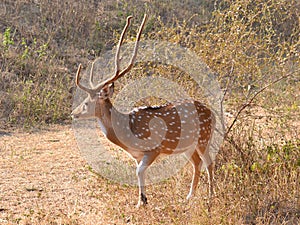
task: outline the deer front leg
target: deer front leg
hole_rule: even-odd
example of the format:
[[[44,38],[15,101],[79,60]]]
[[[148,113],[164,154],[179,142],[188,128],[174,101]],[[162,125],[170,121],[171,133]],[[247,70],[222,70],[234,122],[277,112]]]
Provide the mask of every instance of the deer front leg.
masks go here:
[[[145,173],[146,167],[147,166],[143,165],[143,161],[141,161],[137,168],[138,183],[139,191],[139,200],[137,206],[139,208],[142,203],[143,205],[147,204],[147,199],[145,193]]]
[[[147,198],[145,194],[145,173],[146,169],[150,166],[159,154],[160,153],[152,152],[147,152],[139,163],[137,167],[138,184],[139,188],[139,200],[137,206],[138,207],[140,207],[141,204],[146,205],[147,203]]]

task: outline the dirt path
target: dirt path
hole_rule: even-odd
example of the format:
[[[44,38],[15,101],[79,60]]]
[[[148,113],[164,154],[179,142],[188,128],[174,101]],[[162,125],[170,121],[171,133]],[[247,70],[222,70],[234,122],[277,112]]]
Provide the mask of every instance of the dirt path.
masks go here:
[[[87,170],[85,161],[80,155],[70,126],[64,127],[55,126],[57,127],[51,127],[49,131],[41,131],[33,133],[13,133],[0,136],[0,208],[0,224],[5,222],[37,224],[55,222],[60,223],[85,221],[88,223],[105,220],[103,213],[99,208],[103,203],[100,198],[91,198],[89,186],[97,181],[92,173]]]
[[[184,221],[189,215],[185,213],[186,203],[181,206],[180,217],[177,210],[188,191],[188,186],[191,178],[189,173],[186,181],[179,181],[148,187],[151,210],[146,208],[136,209],[137,197],[137,188],[116,184],[100,177],[91,172],[86,162],[80,154],[71,126],[52,126],[47,130],[28,133],[14,132],[10,133],[0,132],[0,224],[150,224],[162,221],[172,221],[177,217]],[[174,189],[176,182],[178,186]]]

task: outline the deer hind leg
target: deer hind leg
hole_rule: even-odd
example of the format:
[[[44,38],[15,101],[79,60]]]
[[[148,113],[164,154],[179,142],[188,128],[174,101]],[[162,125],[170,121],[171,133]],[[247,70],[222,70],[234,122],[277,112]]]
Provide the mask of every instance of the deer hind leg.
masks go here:
[[[195,151],[190,159],[190,161],[193,165],[193,170],[194,168],[192,181],[189,193],[186,198],[188,201],[191,198],[195,191],[199,182],[200,170],[202,165],[202,161],[197,152],[198,151]]]
[[[152,164],[159,154],[160,153],[152,152],[147,152],[139,163],[136,170],[138,178],[139,194],[139,200],[137,206],[138,207],[140,207],[141,204],[146,205],[147,203],[147,199],[145,193],[145,172],[148,167]]]
[[[200,156],[203,162],[206,169],[208,175],[209,193],[209,198],[211,198],[213,193],[213,170],[214,164],[209,154],[208,148],[203,149],[203,153],[201,150],[202,150],[200,147],[198,153],[200,152],[201,153]],[[202,167],[198,168],[201,169],[201,168]]]
[[[213,185],[213,169],[214,165],[212,162],[206,169],[208,174],[209,190],[209,197],[210,199],[213,195],[213,188],[214,190]]]

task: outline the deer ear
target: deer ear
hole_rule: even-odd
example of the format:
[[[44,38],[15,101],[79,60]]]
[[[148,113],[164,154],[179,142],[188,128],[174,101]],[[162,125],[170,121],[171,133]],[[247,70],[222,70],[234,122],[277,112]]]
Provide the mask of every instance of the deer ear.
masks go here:
[[[111,83],[108,88],[109,88],[109,93],[108,93],[110,98],[111,98],[114,92],[114,83]]]

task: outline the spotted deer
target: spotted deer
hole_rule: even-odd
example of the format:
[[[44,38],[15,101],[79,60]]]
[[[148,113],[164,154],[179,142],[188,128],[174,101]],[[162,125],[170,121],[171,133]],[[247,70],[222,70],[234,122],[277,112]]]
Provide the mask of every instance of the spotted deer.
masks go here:
[[[186,198],[188,199],[193,195],[198,183],[202,165],[203,163],[208,173],[209,197],[213,190],[213,163],[208,151],[209,145],[215,125],[215,118],[213,112],[201,103],[197,101],[184,101],[176,104],[171,103],[161,106],[152,107],[136,108],[127,114],[121,113],[115,108],[110,99],[114,91],[114,82],[118,79],[126,74],[133,67],[138,51],[140,37],[146,21],[146,14],[138,31],[132,56],[128,66],[124,69],[120,71],[120,49],[126,32],[130,24],[132,16],[127,17],[127,22],[121,34],[117,47],[115,55],[115,71],[113,76],[103,81],[95,86],[93,83],[93,72],[94,62],[91,67],[89,81],[90,87],[83,86],[80,82],[80,73],[83,66],[79,65],[76,75],[76,85],[87,93],[88,97],[72,112],[73,119],[97,118],[100,123],[101,129],[108,140],[124,149],[136,162],[137,166],[136,174],[137,173],[139,192],[139,200],[137,206],[148,204],[145,192],[145,171],[160,155],[167,155],[185,153],[192,150],[188,157],[193,166],[193,176],[189,193]],[[133,134],[134,140],[138,140],[145,143],[151,141],[151,138],[156,137],[160,138],[158,142],[155,146],[138,144],[134,143],[130,135],[122,137],[118,136],[116,130],[124,118],[129,118],[126,123],[122,125],[124,129]],[[163,132],[152,132],[151,128],[151,122],[156,119],[161,119],[163,125]],[[182,129],[187,121],[197,126],[187,131]],[[192,142],[196,143],[193,147]],[[177,147],[180,143],[180,148]]]

